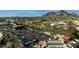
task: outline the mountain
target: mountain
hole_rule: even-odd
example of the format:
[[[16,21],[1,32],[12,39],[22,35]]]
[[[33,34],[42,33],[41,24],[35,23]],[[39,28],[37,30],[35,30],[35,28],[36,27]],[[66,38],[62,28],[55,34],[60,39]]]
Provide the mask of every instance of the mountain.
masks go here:
[[[58,16],[69,15],[75,16],[77,14],[73,13],[68,13],[67,11],[61,10],[59,11],[55,11],[57,12],[52,11],[47,13],[44,15],[42,16]]]

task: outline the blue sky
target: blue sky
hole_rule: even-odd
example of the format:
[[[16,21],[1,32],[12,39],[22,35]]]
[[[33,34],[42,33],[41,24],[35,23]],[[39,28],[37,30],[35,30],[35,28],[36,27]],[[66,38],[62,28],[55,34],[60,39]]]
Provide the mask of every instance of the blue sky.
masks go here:
[[[15,16],[41,16],[45,14],[46,13],[50,12],[51,11],[56,11],[54,10],[0,10],[0,17],[4,17]],[[77,13],[75,14],[79,15],[79,10],[66,10],[67,12],[72,13]]]

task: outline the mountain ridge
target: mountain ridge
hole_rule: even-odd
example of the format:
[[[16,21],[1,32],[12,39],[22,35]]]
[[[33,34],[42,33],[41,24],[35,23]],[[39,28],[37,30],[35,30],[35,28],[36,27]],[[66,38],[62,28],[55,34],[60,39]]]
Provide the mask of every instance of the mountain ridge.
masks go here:
[[[70,13],[64,10],[60,10],[55,12],[53,11],[49,12],[43,15],[44,16],[61,16],[66,15],[77,16],[75,13]]]

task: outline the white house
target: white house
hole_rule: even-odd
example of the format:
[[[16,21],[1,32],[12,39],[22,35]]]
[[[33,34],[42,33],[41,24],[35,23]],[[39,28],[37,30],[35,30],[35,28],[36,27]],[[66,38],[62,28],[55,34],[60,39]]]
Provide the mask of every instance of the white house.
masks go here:
[[[3,33],[1,31],[0,33],[0,41],[1,41],[3,37]]]

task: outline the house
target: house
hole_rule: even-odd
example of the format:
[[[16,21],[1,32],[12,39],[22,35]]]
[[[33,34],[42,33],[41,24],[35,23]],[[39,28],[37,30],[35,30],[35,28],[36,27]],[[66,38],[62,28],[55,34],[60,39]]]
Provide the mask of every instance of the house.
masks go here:
[[[51,27],[55,25],[54,23],[51,23],[50,27],[51,25]]]
[[[71,35],[65,33],[61,33],[59,36],[59,40],[66,41],[70,40],[72,37]]]
[[[4,33],[0,32],[0,42],[3,38],[3,34]]]
[[[32,48],[42,48],[46,46],[46,41],[42,39],[40,39],[37,44],[32,46]]]
[[[79,21],[75,20],[73,20],[72,23],[76,25],[79,25]]]
[[[78,32],[79,30],[79,21],[73,20],[75,21],[72,21],[73,24],[75,25],[73,25]]]
[[[79,26],[75,26],[76,30],[79,31]]]
[[[47,48],[65,48],[66,46],[63,41],[59,40],[51,40],[47,42]]]
[[[39,40],[38,44],[41,46],[45,46],[46,44],[45,40]]]

